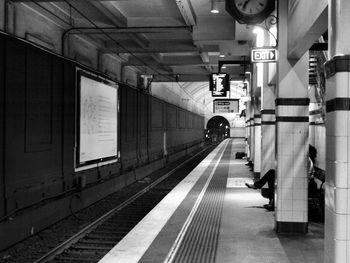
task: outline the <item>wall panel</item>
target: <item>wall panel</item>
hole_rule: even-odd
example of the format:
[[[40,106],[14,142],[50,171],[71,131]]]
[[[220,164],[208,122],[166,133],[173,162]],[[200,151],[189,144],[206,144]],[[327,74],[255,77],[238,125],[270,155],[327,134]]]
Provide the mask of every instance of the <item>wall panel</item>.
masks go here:
[[[151,128],[154,129],[160,129],[164,127],[164,113],[163,104],[160,100],[153,97],[152,96],[151,113]]]
[[[32,48],[27,48],[26,65],[25,109],[25,146],[26,152],[46,151],[51,149],[53,141],[52,142],[53,106],[52,64],[51,58],[41,52],[37,52]]]
[[[61,177],[62,156],[61,147],[61,136],[53,137],[60,134],[62,127],[60,110],[54,110],[55,105],[60,107],[62,86],[54,87],[53,75],[63,76],[60,67],[57,72],[53,72],[52,57],[40,50],[30,47],[26,47],[24,43],[8,40],[6,47],[6,98],[5,108],[6,114],[5,118],[6,140],[6,166],[5,170],[6,178],[6,193],[12,203],[8,205],[24,206],[40,199],[49,193],[62,191],[54,188],[50,185]]]
[[[149,118],[148,117],[149,110],[148,101],[148,95],[140,92],[138,94],[138,120],[139,124],[138,129],[137,135],[138,134],[137,140],[138,153],[138,157],[141,163],[145,163],[148,159],[148,152],[147,148],[148,146],[148,122]]]
[[[186,128],[186,114],[184,110],[180,109],[178,111],[178,128],[182,129]]]
[[[120,101],[120,118],[121,128],[120,126],[121,134],[120,133],[121,141],[121,161],[124,168],[127,168],[133,166],[137,163],[137,142],[136,138],[137,118],[137,113],[138,109],[137,104],[137,92],[131,88],[122,84],[120,87],[120,92],[121,96]]]
[[[4,40],[0,38],[0,217],[5,215],[5,193],[4,191],[5,187],[4,182],[5,178],[4,165],[4,154],[6,150],[5,151],[4,142],[4,132],[3,134],[4,128],[4,95],[5,88],[4,69],[5,47]]]
[[[167,105],[167,118],[166,116],[167,128],[170,129],[175,129],[177,126],[177,109],[176,107],[171,105]]]
[[[76,81],[75,66],[73,63],[66,61],[62,61],[63,65],[63,88],[61,93],[62,95],[62,107],[63,107],[61,115],[62,119],[62,125],[63,125],[61,134],[63,142],[62,145],[62,167],[62,176],[63,180],[64,190],[68,190],[73,187],[74,179],[75,142],[75,118],[76,86]],[[58,61],[56,66],[59,67]]]

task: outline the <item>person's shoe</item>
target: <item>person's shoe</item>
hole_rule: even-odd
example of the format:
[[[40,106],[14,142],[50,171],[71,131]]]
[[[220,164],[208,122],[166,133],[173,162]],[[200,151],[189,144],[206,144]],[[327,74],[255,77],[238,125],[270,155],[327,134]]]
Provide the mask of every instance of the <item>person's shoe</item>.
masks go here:
[[[272,204],[266,204],[268,205],[264,205],[264,208],[268,210],[269,211],[274,211],[274,205]]]
[[[244,184],[249,188],[253,189],[257,189],[257,188],[254,184],[250,184],[246,183]]]

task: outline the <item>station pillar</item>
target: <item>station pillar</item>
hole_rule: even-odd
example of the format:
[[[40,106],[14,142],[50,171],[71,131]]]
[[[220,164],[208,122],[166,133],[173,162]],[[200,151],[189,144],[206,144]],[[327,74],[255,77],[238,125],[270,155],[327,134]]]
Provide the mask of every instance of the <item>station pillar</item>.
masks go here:
[[[270,72],[271,64],[269,63],[263,63],[263,76],[262,80],[261,105],[261,176],[265,175],[270,169],[275,169],[275,140],[276,136],[275,129],[276,122],[275,121],[275,98],[276,100],[275,89],[276,85],[272,79],[272,75],[276,72]],[[264,30],[264,41],[265,46],[275,46],[276,44],[274,40],[268,32]],[[264,189],[268,189],[266,185]]]
[[[262,103],[261,118],[261,175],[263,176],[267,171],[271,169],[275,169],[275,123],[276,125],[275,118],[275,101],[274,86],[269,86],[265,85],[263,89]]]
[[[316,143],[316,139],[315,136],[316,130],[315,128],[318,115],[319,111],[320,112],[318,103],[317,103],[315,95],[316,89],[317,88],[313,85],[310,85],[309,90],[309,96],[310,100],[309,109],[309,144],[315,147]]]
[[[328,8],[329,59],[325,64],[326,76],[326,170],[325,195],[325,263],[350,262],[350,179],[349,175],[350,171],[350,81],[350,74],[350,1],[346,0],[330,0]]]
[[[254,146],[254,179],[258,179],[260,178],[261,166],[261,116],[260,111],[257,111],[257,109],[254,113],[254,141],[255,139]]]
[[[250,162],[253,162],[253,157],[252,152],[253,154],[252,147],[252,129],[251,108],[251,102],[249,101],[247,101],[246,106],[246,139],[247,139],[246,143],[247,151],[247,157]]]
[[[249,101],[248,103],[249,109],[248,107],[249,115],[249,126],[250,140],[249,144],[250,152],[250,160],[253,164],[255,161],[254,159],[255,155],[255,135],[254,116],[254,106],[253,101]],[[248,93],[251,94],[251,93],[252,92]]]
[[[307,232],[308,227],[308,175],[307,171],[308,153],[309,119],[308,77],[309,55],[307,51],[301,58],[290,60],[288,57],[288,1],[280,1],[278,13],[279,21],[278,36],[279,42],[278,46],[279,58],[277,64],[277,78],[276,82],[277,86],[276,103],[276,132],[277,142],[276,146],[277,156],[277,171],[276,178],[277,188],[275,192],[276,230],[279,233],[303,233]]]

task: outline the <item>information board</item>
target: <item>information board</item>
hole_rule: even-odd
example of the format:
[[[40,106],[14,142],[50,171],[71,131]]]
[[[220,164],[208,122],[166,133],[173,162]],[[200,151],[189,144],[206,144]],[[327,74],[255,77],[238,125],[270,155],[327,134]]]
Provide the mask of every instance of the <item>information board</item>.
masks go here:
[[[230,89],[230,85],[229,76],[228,74],[211,74],[210,77],[210,86],[209,84],[210,89],[212,92],[212,96],[215,97],[226,97],[227,95],[227,91],[231,90]]]
[[[78,132],[78,144],[77,165],[80,166],[117,158],[118,151],[117,130],[118,132],[117,95],[117,85],[111,82],[107,82],[83,73],[81,72],[78,74],[79,78],[79,91],[80,91]]]
[[[215,113],[239,113],[239,100],[237,99],[217,99],[213,101],[214,108],[213,111]]]

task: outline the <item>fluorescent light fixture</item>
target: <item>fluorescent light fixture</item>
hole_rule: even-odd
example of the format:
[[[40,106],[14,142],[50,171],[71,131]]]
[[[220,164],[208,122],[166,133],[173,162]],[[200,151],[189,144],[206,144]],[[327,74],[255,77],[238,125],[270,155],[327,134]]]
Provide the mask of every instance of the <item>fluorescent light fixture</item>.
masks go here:
[[[264,30],[262,28],[255,26],[252,32],[255,34],[256,34],[256,47],[263,47],[264,45],[265,38],[264,34]]]
[[[225,69],[226,69],[226,66],[223,66],[220,68]]]
[[[224,54],[220,54],[220,55],[218,56],[222,58],[226,56]]]
[[[209,12],[214,13],[219,13],[218,0],[211,0],[211,11]]]

